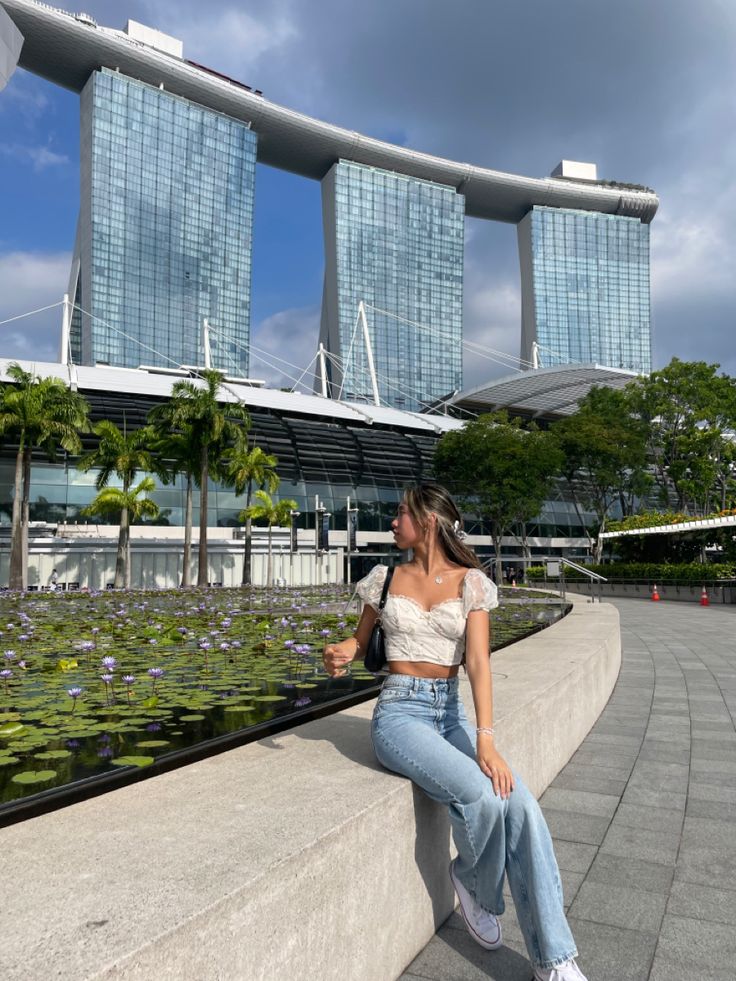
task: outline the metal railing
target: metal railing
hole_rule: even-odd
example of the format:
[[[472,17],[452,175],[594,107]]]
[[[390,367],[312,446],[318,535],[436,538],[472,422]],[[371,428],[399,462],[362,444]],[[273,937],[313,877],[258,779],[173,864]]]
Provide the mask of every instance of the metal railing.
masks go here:
[[[560,591],[561,599],[565,599],[566,584],[564,573],[564,568],[568,567],[579,573],[588,577],[591,581],[591,587],[596,583],[598,586],[597,596],[591,591],[591,601],[595,603],[596,597],[601,603],[601,593],[600,584],[604,582],[609,582],[607,578],[582,566],[562,556],[559,560],[561,568],[561,573],[559,577]]]

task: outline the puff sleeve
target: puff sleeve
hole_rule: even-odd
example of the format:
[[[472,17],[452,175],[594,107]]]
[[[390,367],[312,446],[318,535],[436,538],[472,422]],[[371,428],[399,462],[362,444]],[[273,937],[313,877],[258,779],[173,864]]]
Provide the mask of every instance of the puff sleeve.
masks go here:
[[[380,602],[381,595],[388,570],[386,566],[380,564],[373,567],[367,576],[360,580],[356,586],[356,592],[364,604],[372,607],[377,610]]]
[[[475,610],[484,610],[488,611],[498,606],[498,597],[496,585],[479,569],[473,568],[466,574],[463,586],[463,613],[466,618],[468,613]]]

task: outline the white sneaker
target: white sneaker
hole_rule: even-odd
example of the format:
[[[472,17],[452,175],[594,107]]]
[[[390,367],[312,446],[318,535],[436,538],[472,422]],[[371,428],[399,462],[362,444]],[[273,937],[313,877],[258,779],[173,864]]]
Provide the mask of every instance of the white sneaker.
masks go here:
[[[556,967],[551,969],[535,968],[533,981],[588,981],[578,967],[574,959],[571,959]]]
[[[461,913],[469,932],[475,941],[487,950],[494,950],[501,946],[502,941],[500,923],[497,917],[480,906],[468,891],[455,876],[453,860],[449,869],[451,880],[459,900]]]

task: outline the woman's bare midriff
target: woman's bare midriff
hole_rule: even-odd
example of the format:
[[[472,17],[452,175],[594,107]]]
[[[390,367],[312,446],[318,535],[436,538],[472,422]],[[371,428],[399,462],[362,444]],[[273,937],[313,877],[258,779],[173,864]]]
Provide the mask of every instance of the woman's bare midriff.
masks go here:
[[[459,669],[459,665],[451,666],[447,666],[435,664],[431,662],[408,661],[389,661],[387,665],[389,672],[398,674],[431,679],[446,679],[455,677],[458,673]]]

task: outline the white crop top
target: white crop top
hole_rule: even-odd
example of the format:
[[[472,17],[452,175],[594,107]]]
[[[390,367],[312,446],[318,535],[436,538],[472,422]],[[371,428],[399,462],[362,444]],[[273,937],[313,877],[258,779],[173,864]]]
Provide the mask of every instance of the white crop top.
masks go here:
[[[465,649],[465,632],[467,615],[474,610],[489,610],[498,606],[497,587],[479,568],[470,568],[464,578],[461,597],[444,600],[426,612],[414,598],[389,592],[382,615],[388,661],[422,661],[448,666],[461,665]],[[367,576],[357,584],[356,591],[363,602],[377,610],[387,572],[387,566],[376,565]]]

